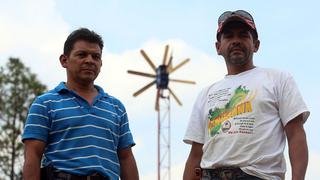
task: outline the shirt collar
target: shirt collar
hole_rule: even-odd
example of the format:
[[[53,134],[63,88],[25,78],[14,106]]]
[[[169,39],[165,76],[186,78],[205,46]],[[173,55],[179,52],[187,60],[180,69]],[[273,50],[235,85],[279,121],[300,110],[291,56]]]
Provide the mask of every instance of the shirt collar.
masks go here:
[[[59,93],[63,93],[70,92],[70,90],[66,87],[65,82],[60,82],[59,84],[55,89],[55,91]],[[99,87],[101,86],[95,85],[93,86],[98,90],[99,96],[106,97],[108,97],[108,94],[104,92],[103,88]]]

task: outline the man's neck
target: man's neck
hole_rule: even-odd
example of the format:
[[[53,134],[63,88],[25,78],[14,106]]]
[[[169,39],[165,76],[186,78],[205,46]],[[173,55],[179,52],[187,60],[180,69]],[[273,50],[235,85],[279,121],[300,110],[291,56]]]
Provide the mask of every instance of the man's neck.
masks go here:
[[[76,92],[81,93],[89,93],[96,92],[96,90],[92,81],[92,83],[78,83],[70,81],[67,81],[66,84],[67,88]]]
[[[252,62],[251,60],[251,63],[249,63],[242,65],[235,65],[226,63],[228,74],[229,75],[234,75],[250,70],[255,68],[256,67]]]

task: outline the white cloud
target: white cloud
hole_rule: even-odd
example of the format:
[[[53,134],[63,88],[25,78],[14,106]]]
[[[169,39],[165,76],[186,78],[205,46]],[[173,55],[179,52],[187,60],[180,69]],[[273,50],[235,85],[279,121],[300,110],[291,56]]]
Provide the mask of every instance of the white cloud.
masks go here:
[[[0,12],[0,37],[1,41],[0,46],[1,56],[0,54],[1,66],[10,57],[19,57],[27,66],[31,67],[32,72],[36,73],[41,81],[51,87],[64,78],[64,71],[60,67],[58,59],[63,47],[63,43],[67,35],[69,26],[64,21],[60,14],[55,10],[55,2],[52,0],[32,0],[28,1],[16,0],[11,1],[6,1],[1,3]]]

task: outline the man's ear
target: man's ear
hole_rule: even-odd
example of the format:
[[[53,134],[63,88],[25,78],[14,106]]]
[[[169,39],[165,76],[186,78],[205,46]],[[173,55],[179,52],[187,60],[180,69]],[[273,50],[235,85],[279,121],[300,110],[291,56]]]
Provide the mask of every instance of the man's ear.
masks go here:
[[[259,50],[260,42],[259,40],[255,40],[254,45],[254,52],[257,52]]]
[[[221,49],[220,51],[221,44],[218,40],[215,44],[217,53],[219,55],[221,55]]]
[[[62,64],[62,67],[66,68],[67,66],[67,56],[63,54],[62,55],[61,54],[59,58],[60,62],[61,66]]]

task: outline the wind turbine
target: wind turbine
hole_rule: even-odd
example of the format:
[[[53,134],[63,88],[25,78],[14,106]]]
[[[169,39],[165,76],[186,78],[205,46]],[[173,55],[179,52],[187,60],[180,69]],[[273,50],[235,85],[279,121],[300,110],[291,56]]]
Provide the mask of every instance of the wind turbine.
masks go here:
[[[170,75],[178,69],[190,61],[189,57],[173,67],[172,64],[173,57],[172,52],[168,60],[169,45],[166,45],[165,47],[162,64],[160,64],[157,68],[149,57],[144,50],[140,50],[141,55],[142,55],[154,72],[154,74],[131,70],[126,71],[130,74],[146,77],[153,80],[147,84],[132,95],[135,97],[139,95],[151,87],[151,86],[156,85],[157,91],[156,90],[155,109],[158,115],[158,150],[157,161],[158,180],[163,179],[170,179],[170,162],[171,164],[170,150],[170,95],[174,98],[178,105],[182,106],[182,103],[173,91],[169,86],[169,82],[173,82],[191,84],[195,84],[194,81],[169,78]],[[163,91],[168,91],[169,95],[165,95]],[[164,106],[160,106],[160,104],[164,104]]]

